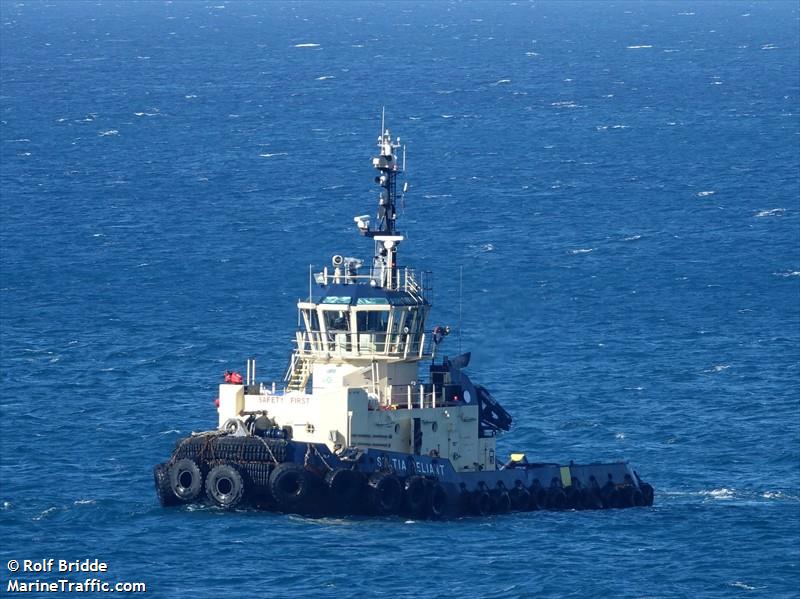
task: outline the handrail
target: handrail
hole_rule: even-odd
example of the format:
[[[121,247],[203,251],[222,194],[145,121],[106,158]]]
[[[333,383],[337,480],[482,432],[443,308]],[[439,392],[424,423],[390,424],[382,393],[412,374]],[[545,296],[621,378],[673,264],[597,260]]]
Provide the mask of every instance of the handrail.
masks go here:
[[[387,409],[421,409],[443,407],[455,405],[465,405],[457,401],[449,401],[445,393],[445,389],[430,383],[421,383],[410,385],[391,385],[382,390],[380,397],[382,406]]]
[[[386,333],[366,332],[352,333],[347,330],[322,331],[318,330],[307,331],[300,330],[296,332],[294,356],[301,358],[338,356],[345,357],[379,357],[410,359],[426,359],[433,356],[435,348],[432,340],[433,336],[425,333]]]
[[[327,266],[323,271],[315,274],[316,281],[321,285],[340,284],[346,285],[366,283],[382,285],[382,272],[371,268],[368,274],[341,272],[328,272]],[[418,299],[427,299],[427,293],[430,289],[425,284],[425,275],[430,274],[423,270],[418,273],[413,269],[406,267],[397,267],[396,272],[396,280],[391,283],[396,285],[398,290],[407,292]],[[401,282],[401,271],[402,273],[402,285]]]

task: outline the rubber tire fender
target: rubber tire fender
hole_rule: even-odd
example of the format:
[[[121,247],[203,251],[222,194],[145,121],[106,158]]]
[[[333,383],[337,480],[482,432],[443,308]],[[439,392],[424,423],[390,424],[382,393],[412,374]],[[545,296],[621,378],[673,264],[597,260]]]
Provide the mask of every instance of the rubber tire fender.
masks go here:
[[[547,506],[547,491],[540,485],[532,485],[529,490],[530,494],[530,498],[529,509],[533,511],[545,510]]]
[[[336,509],[351,511],[355,511],[362,493],[363,483],[363,475],[359,472],[347,469],[337,469],[328,473],[325,478],[325,482],[329,496]]]
[[[472,498],[472,509],[475,514],[481,516],[491,515],[493,506],[492,500],[488,492],[479,489],[474,492]]]
[[[559,487],[551,487],[547,493],[547,509],[552,510],[562,510],[568,508],[567,498],[563,489]]]
[[[492,503],[492,512],[499,514],[507,514],[511,509],[511,500],[509,494],[506,490],[501,490],[497,489],[492,491],[491,495]]]
[[[446,491],[441,483],[435,481],[427,494],[427,514],[433,519],[440,519],[444,517],[447,511],[449,500],[449,498]]]
[[[544,509],[542,505],[539,502],[538,493],[533,492],[529,491],[529,501],[527,509],[529,511],[538,511]]]
[[[420,516],[425,515],[428,505],[429,496],[428,491],[428,486],[425,479],[418,475],[412,475],[406,479],[404,487],[404,503],[405,507],[411,514]]]
[[[163,507],[167,507],[177,505],[182,501],[175,495],[171,487],[169,475],[169,469],[167,465],[162,463],[154,466],[153,471],[154,480],[156,492],[159,502]]]
[[[373,473],[369,480],[370,496],[370,501],[371,507],[374,513],[385,516],[398,513],[402,504],[403,498],[403,487],[399,479],[393,474],[383,472]]]
[[[510,493],[512,508],[515,511],[526,511],[530,509],[531,495],[529,491],[523,487],[515,487]]]
[[[631,485],[625,485],[617,490],[616,497],[616,506],[619,508],[629,508],[634,506],[634,491],[639,490]]]
[[[269,484],[271,493],[280,509],[287,511],[296,511],[304,508],[311,491],[311,479],[303,467],[295,463],[287,462],[278,465],[271,474]]]
[[[467,515],[473,512],[472,503],[472,495],[466,488],[462,488],[459,494],[458,499],[458,510],[459,514],[463,515]]]
[[[600,497],[604,508],[606,509],[613,508],[617,507],[616,502],[616,488],[612,481],[607,481],[600,491]]]
[[[603,509],[603,502],[598,489],[594,488],[584,488],[583,491],[582,501],[585,509]]]
[[[564,489],[564,493],[566,498],[566,505],[565,503],[567,509],[577,509],[575,510],[583,509],[581,489],[574,486],[569,486]]]
[[[182,502],[188,503],[193,501],[201,495],[203,488],[203,474],[198,465],[194,460],[187,458],[176,460],[169,468],[169,473],[170,487],[175,496]]]
[[[640,488],[644,497],[646,506],[652,506],[654,501],[654,490],[653,486],[648,483],[641,483]]]
[[[219,507],[226,509],[232,509],[238,506],[242,501],[245,495],[245,484],[241,474],[237,468],[230,464],[221,463],[213,466],[206,478],[205,487],[207,495],[213,503]]]

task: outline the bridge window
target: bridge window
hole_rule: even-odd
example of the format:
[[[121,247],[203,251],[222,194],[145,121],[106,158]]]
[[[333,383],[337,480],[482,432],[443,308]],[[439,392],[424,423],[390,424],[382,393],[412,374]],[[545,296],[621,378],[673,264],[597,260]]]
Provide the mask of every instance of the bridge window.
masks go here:
[[[345,331],[349,330],[349,311],[327,310],[324,313],[326,330],[331,331]]]
[[[357,314],[357,325],[359,333],[386,333],[389,317],[389,311],[379,311],[371,310],[369,311],[359,311]]]

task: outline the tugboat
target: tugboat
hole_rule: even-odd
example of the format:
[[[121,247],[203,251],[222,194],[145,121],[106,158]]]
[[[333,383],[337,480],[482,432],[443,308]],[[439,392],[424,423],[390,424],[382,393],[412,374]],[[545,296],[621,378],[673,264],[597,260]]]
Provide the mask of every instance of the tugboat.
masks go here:
[[[470,515],[483,516],[518,511],[622,508],[653,505],[654,490],[625,462],[560,465],[530,461],[524,453],[513,453],[502,462],[496,454],[496,437],[511,427],[512,417],[483,385],[473,383],[465,371],[471,353],[448,357],[441,352],[449,327],[425,328],[432,305],[427,273],[410,269],[399,262],[398,248],[405,238],[397,229],[398,205],[409,186],[397,187],[405,169],[405,148],[381,123],[377,155],[372,160],[379,192],[377,217],[355,216],[357,230],[374,244],[373,260],[367,265],[360,259],[338,255],[314,277],[319,290],[296,304],[304,326],[296,332],[294,351],[282,384],[258,382],[255,360],[247,360],[245,378],[238,372],[225,372],[217,400],[218,428],[179,440],[169,460],[154,467],[155,490],[163,507],[200,502],[228,509],[248,507],[309,515],[394,515],[438,519]]]

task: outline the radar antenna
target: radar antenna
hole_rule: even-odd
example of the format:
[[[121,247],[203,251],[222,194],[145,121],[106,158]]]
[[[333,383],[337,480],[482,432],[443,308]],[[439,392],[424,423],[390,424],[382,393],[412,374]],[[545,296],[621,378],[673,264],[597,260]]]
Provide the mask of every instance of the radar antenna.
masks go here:
[[[372,165],[378,172],[374,180],[380,187],[375,228],[370,227],[370,217],[366,215],[358,216],[354,219],[362,235],[375,239],[374,271],[376,284],[391,289],[400,284],[396,281],[397,257],[397,246],[405,238],[397,232],[396,225],[398,200],[403,198],[408,188],[407,182],[399,193],[397,187],[397,177],[405,171],[405,146],[400,145],[400,138],[392,139],[389,129],[385,127],[385,107],[381,116],[381,130],[377,143],[379,149],[378,156],[372,158]],[[402,147],[403,151],[402,165],[395,151]]]

